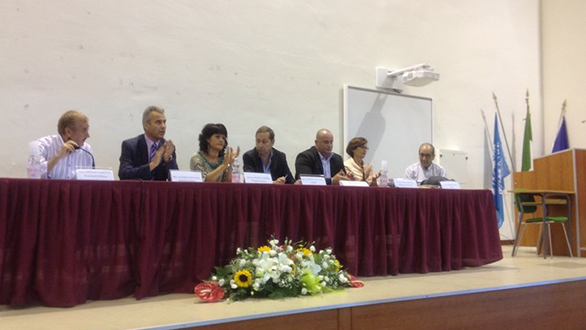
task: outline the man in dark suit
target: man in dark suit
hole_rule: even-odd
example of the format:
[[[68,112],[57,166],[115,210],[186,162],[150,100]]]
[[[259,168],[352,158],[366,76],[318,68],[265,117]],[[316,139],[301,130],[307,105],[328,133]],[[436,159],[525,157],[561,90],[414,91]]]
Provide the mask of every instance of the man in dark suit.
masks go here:
[[[246,152],[243,157],[244,167],[244,172],[270,173],[273,181],[277,184],[288,183],[296,183],[289,169],[286,158],[286,155],[273,147],[274,143],[274,132],[270,127],[262,126],[256,131],[256,147]]]
[[[123,141],[120,159],[120,163],[118,175],[121,180],[132,179],[155,180],[163,181],[168,179],[170,169],[178,169],[176,161],[175,146],[171,140],[165,140],[164,137],[166,130],[166,118],[164,114],[164,109],[154,106],[150,106],[143,112],[143,127],[145,133],[133,138]]]
[[[298,154],[295,164],[296,172],[296,177],[298,180],[301,174],[324,175],[327,185],[338,185],[340,180],[353,180],[351,173],[347,175],[344,166],[342,156],[332,152],[333,146],[333,135],[328,129],[320,129],[316,135],[315,145],[307,150]]]

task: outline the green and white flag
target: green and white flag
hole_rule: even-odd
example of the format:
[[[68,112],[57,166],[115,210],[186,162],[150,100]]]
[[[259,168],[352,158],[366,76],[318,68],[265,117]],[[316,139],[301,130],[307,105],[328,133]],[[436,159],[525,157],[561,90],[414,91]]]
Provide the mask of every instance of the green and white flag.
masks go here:
[[[531,170],[532,166],[531,148],[532,136],[531,118],[529,106],[527,103],[527,112],[525,120],[525,126],[523,143],[522,164],[521,171],[527,171]]]

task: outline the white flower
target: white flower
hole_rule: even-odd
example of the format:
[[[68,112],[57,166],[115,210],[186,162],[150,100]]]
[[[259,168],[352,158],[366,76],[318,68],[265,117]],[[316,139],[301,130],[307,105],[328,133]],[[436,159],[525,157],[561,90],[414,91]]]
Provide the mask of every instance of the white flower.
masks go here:
[[[235,282],[236,281],[232,280],[230,282],[230,287],[233,289],[237,289],[238,287],[235,283]]]
[[[255,282],[253,285],[253,289],[258,291],[260,288],[260,284]]]
[[[278,256],[278,262],[283,265],[290,265],[294,263],[285,253],[279,253]]]
[[[290,245],[288,245],[286,250],[288,251],[286,252],[292,252],[293,251],[293,247]]]
[[[242,253],[243,250],[241,248],[237,248],[236,253],[238,254]]]
[[[215,281],[217,281],[217,276],[212,276],[212,280]]]
[[[312,253],[314,253],[316,249],[315,248],[312,244],[309,249]]]
[[[270,239],[269,244],[274,247],[278,245],[279,244],[279,240],[278,239],[274,239],[272,240],[271,241]]]
[[[322,264],[322,268],[325,269],[329,268],[328,267],[328,264],[324,261]]]
[[[330,280],[331,279],[327,276],[325,276],[324,279],[325,282],[329,282]]]
[[[218,282],[219,285],[222,286],[225,284],[225,280],[224,279],[220,279]]]
[[[340,283],[347,283],[348,281],[347,277],[342,273],[339,274],[339,279]]]
[[[321,286],[324,287],[328,286],[326,285],[328,284],[324,281],[325,282],[321,282]]]
[[[279,272],[280,271],[286,273],[290,273],[292,271],[292,267],[281,265],[278,267]]]
[[[269,253],[269,255],[275,257],[273,256],[277,255],[277,252],[274,250],[270,250]]]
[[[318,275],[321,270],[322,270],[321,266],[317,265],[318,264],[315,264],[311,265],[311,270],[314,275]]]
[[[306,295],[308,291],[307,290],[306,288],[302,288],[301,293],[302,295]]]
[[[241,259],[239,264],[240,266],[240,267],[244,268],[246,264],[246,260],[245,259]]]

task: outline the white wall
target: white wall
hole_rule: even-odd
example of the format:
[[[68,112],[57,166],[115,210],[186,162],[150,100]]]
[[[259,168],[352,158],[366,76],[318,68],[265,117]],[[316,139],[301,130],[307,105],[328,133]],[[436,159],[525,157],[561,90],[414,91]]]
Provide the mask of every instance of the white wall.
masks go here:
[[[0,3],[0,105],[5,124],[1,147],[0,176],[24,177],[28,141],[56,132],[56,120],[66,109],[77,108],[90,116],[91,138],[87,141],[93,146],[98,166],[109,166],[117,170],[121,140],[141,133],[141,112],[147,105],[161,105],[167,110],[168,136],[176,142],[179,167],[187,170],[190,156],[197,148],[197,136],[202,126],[209,122],[222,122],[228,126],[230,143],[246,150],[253,147],[254,132],[261,125],[270,125],[276,132],[276,147],[286,152],[292,168],[295,155],[313,144],[315,132],[322,127],[330,128],[337,137],[335,149],[342,154],[342,84],[374,89],[375,67],[401,68],[424,62],[430,63],[441,76],[440,81],[422,88],[410,87],[404,93],[434,98],[436,147],[468,151],[469,188],[490,188],[491,159],[480,109],[484,109],[492,137],[494,110],[492,92],[497,93],[509,142],[517,147],[514,157],[520,160],[526,88],[530,90],[533,120],[534,148],[539,155],[543,149],[540,80],[539,4],[537,0],[471,0],[357,1],[353,0],[321,1],[278,0],[274,1],[112,1],[37,1],[5,0]],[[413,160],[417,160],[417,150],[413,150]]]
[[[586,66],[583,62],[586,58],[586,2],[582,0],[563,0],[559,1],[547,0],[542,0],[543,58],[544,110],[544,137],[545,153],[550,154],[558,129],[558,124],[563,102],[567,100],[566,117],[570,148],[586,148],[586,121],[586,88]]]

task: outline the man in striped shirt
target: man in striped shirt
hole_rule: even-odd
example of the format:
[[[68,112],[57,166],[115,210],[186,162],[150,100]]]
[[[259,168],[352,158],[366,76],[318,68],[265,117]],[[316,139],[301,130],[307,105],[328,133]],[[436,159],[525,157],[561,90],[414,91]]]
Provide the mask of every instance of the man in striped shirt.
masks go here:
[[[89,137],[89,120],[81,111],[71,110],[64,113],[60,118],[58,122],[58,134],[44,137],[38,140],[38,145],[41,157],[42,178],[55,179],[74,179],[76,168],[85,168],[93,166],[92,151],[91,146],[84,141]]]

